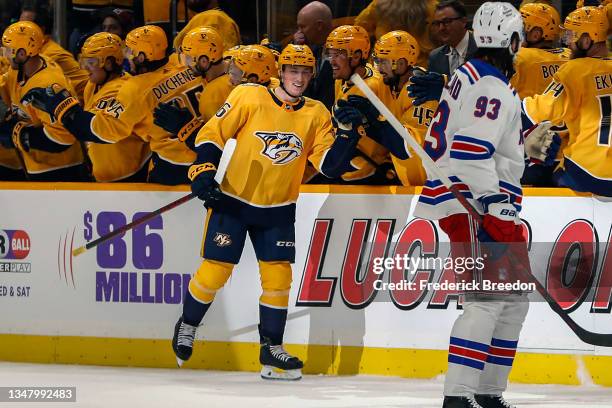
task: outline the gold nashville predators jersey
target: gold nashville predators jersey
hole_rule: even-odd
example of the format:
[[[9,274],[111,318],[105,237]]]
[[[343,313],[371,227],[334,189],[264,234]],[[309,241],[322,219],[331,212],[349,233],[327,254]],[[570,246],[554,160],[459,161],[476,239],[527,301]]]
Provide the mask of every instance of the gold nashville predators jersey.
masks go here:
[[[20,151],[28,173],[35,174],[70,167],[83,163],[83,155],[81,146],[71,133],[66,130],[61,123],[57,121],[45,112],[35,108],[31,104],[24,106],[21,102],[24,95],[33,88],[46,88],[52,84],[56,84],[73,92],[72,87],[64,76],[63,72],[59,66],[52,62],[42,58],[43,64],[41,68],[24,82],[18,80],[18,71],[11,69],[7,73],[4,88],[10,102],[12,111],[22,120],[34,126],[43,126],[45,135],[57,144],[72,145],[61,153],[52,153],[34,149],[27,151]]]
[[[184,37],[188,32],[197,27],[204,26],[212,27],[220,34],[224,44],[224,49],[227,50],[239,44],[240,44],[240,33],[239,28],[235,21],[227,14],[223,11],[219,9],[211,9],[199,13],[192,17],[184,28],[176,36],[173,43],[175,49],[179,49],[180,46]]]
[[[199,95],[202,90],[202,79],[193,73],[192,69],[169,62],[158,70],[130,77],[123,83],[116,96],[115,105],[112,109],[104,111],[102,115],[97,115],[92,121],[92,130],[102,138],[111,138],[124,139],[134,134],[150,144],[150,149],[167,162],[177,165],[190,165],[195,159],[195,153],[173,135],[153,124],[153,110],[160,103],[176,102],[182,107],[187,107],[194,116],[198,116]]]
[[[251,207],[270,210],[289,205],[293,207],[297,200],[300,186],[307,160],[319,169],[325,154],[332,144],[334,140],[330,114],[323,104],[309,98],[302,98],[294,105],[284,103],[274,95],[274,91],[263,86],[254,84],[244,84],[236,87],[219,110],[198,133],[195,144],[197,148],[206,143],[213,143],[221,149],[229,138],[236,138],[237,145],[221,187],[223,193]]]
[[[390,155],[388,149],[367,136],[362,136],[358,143],[357,148],[360,153],[351,160],[351,165],[359,170],[344,173],[341,178],[346,181],[355,181],[367,178],[375,173],[376,169],[372,161],[378,165],[390,161]],[[384,84],[382,76],[377,72],[368,64],[365,68],[365,74],[362,78],[366,83],[388,108],[396,103],[388,86]],[[365,96],[351,81],[335,80],[335,103],[342,99],[346,100],[351,94]],[[367,157],[365,159],[361,154]]]
[[[510,83],[518,93],[521,99],[541,93],[545,90],[552,80],[554,74],[563,64],[569,60],[570,54],[570,50],[565,48],[547,49],[529,48],[522,47],[514,59],[515,73],[511,79]]]
[[[73,58],[72,54],[63,48],[54,41],[49,38],[47,38],[40,52],[44,56],[58,65],[64,73],[64,75],[70,82],[79,99],[82,101],[84,88],[88,81],[89,73],[85,70],[81,69],[79,63]]]
[[[596,179],[612,181],[612,143],[611,122],[612,100],[612,58],[577,58],[567,62],[553,75],[553,80],[544,93],[524,100],[524,110],[533,122],[549,120],[555,123],[564,121],[569,131],[568,145],[563,149],[564,167],[576,166],[583,172]]]
[[[21,169],[22,167],[16,152],[14,149],[8,149],[0,146],[0,165],[14,170]],[[10,101],[9,96],[7,90],[4,86],[6,82],[6,75],[2,75],[8,71],[8,64],[3,72],[3,61],[6,61],[6,65],[9,62],[4,57],[0,57],[0,98],[5,105],[10,106]]]
[[[100,182],[110,182],[120,180],[128,177],[138,172],[150,157],[149,145],[136,135],[132,134],[125,138],[119,139],[116,134],[109,134],[105,140],[109,144],[88,143],[88,154],[92,163],[93,177]],[[112,112],[116,107],[116,97],[121,87],[130,76],[126,74],[110,81],[99,87],[95,83],[88,82],[84,91],[84,109],[96,115]]]
[[[429,101],[419,106],[413,106],[413,99],[408,96],[407,85],[401,88],[401,90],[397,98],[395,115],[422,147],[430,123],[436,111],[438,105],[437,101]],[[426,173],[421,161],[414,151],[410,149],[411,158],[403,160],[401,160],[392,155],[392,159],[397,175],[404,186],[420,186],[424,185],[426,178]]]
[[[205,123],[214,115],[223,104],[233,89],[234,87],[230,82],[230,78],[228,74],[224,74],[206,83],[199,99],[199,111],[202,121]]]

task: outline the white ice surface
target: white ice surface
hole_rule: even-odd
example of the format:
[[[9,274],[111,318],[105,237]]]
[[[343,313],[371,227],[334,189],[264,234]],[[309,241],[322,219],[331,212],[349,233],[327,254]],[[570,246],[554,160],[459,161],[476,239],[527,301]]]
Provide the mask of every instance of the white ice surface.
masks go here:
[[[0,403],[0,407],[67,407],[109,407],[184,408],[191,407],[214,408],[218,407],[245,408],[391,408],[426,408],[441,407],[443,380],[411,380],[394,377],[354,376],[335,377],[323,376],[306,376],[299,382],[275,382],[260,380],[258,373],[205,371],[201,370],[129,368],[65,365],[43,365],[0,362],[0,386],[77,386],[77,403]],[[593,386],[524,385],[511,384],[505,396],[519,408],[571,408],[575,407],[612,408],[612,388]]]

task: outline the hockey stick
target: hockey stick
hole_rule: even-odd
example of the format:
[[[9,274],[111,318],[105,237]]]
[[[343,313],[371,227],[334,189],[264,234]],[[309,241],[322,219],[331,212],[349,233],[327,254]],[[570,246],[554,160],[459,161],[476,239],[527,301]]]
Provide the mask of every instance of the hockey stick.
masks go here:
[[[482,216],[478,212],[458,189],[457,187],[453,186],[450,180],[418,143],[410,134],[407,130],[368,86],[358,74],[352,74],[351,80],[364,94],[415,152],[429,173],[439,179],[443,184],[454,196],[472,217],[480,223],[482,222]],[[556,301],[543,285],[533,276],[523,276],[535,284],[537,290],[555,312],[583,342],[594,345],[606,347],[612,347],[612,334],[597,333],[589,331],[580,326],[571,317]],[[509,252],[512,264],[521,264],[520,260],[516,259],[513,254]]]
[[[98,238],[91,242],[72,251],[72,255],[75,257],[100,244],[118,235],[122,234],[143,223],[161,214],[177,207],[187,202],[197,196],[193,193],[189,194],[170,203],[160,208],[113,231],[108,234]],[[225,175],[228,166],[236,146],[236,139],[233,138],[226,141],[216,174],[214,178],[217,183],[221,184]]]

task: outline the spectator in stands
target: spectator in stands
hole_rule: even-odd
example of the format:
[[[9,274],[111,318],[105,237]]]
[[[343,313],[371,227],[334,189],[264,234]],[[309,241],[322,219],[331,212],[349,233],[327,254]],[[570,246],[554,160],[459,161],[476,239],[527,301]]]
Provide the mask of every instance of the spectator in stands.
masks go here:
[[[42,5],[36,6],[28,6],[23,6],[19,21],[31,21],[38,25],[44,33],[44,38],[42,48],[39,52],[48,58],[59,66],[68,80],[69,80],[79,99],[83,100],[83,91],[88,79],[88,73],[80,68],[79,64],[69,52],[63,48],[57,43],[51,39],[51,33],[53,26],[53,20],[48,7]]]
[[[438,37],[444,45],[432,51],[429,57],[429,70],[437,73],[449,75],[466,61],[472,58],[477,49],[472,33],[467,28],[468,21],[464,4],[459,0],[446,0],[437,5],[432,24],[435,28]]]
[[[395,30],[402,30],[407,32],[417,39],[421,52],[417,64],[426,68],[429,52],[434,48],[430,36],[430,24],[433,18],[437,0],[372,0],[368,7],[363,10],[356,18],[354,24],[365,28],[371,37],[379,38],[388,32]]]
[[[99,13],[100,28],[102,32],[108,32],[117,35],[123,40],[127,34],[134,26],[133,14],[130,10],[109,7],[101,10]]]
[[[316,59],[316,76],[311,80],[307,89],[303,95],[321,101],[330,111],[334,101],[334,82],[331,65],[323,56],[323,47],[328,36],[331,32],[333,28],[332,23],[332,13],[330,8],[322,2],[316,1],[312,1],[303,7],[297,14],[297,30],[294,36],[294,44],[300,45],[307,44],[311,49]]]

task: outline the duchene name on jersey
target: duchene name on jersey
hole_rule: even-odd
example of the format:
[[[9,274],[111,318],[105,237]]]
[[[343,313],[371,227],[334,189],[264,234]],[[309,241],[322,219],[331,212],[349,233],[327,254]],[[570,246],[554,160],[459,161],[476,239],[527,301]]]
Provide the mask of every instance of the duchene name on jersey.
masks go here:
[[[180,72],[171,77],[167,78],[163,81],[155,86],[152,91],[158,101],[162,99],[162,98],[178,88],[189,83],[190,82],[196,80],[197,78],[191,69],[187,69]]]

